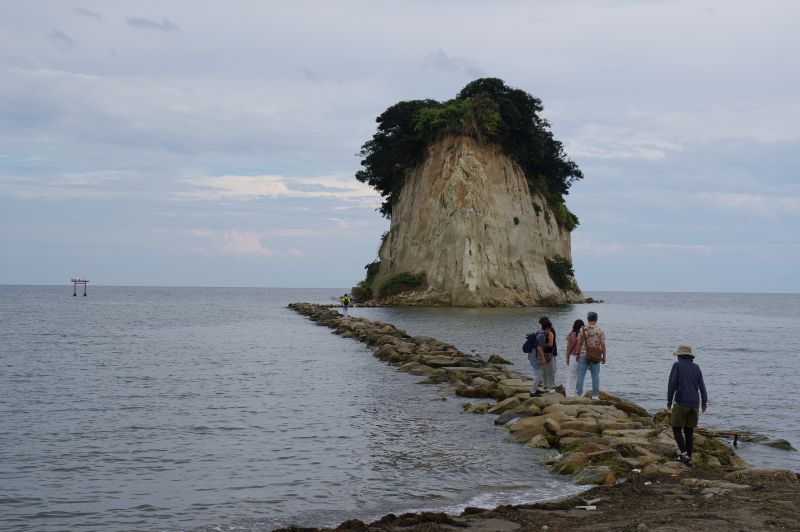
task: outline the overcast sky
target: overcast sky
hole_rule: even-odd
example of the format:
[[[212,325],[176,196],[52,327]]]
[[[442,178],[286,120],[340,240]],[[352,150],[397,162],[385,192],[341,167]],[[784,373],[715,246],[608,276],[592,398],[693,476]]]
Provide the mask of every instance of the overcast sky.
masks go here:
[[[59,284],[81,275],[99,284],[144,285],[350,287],[364,276],[363,266],[375,258],[380,236],[389,225],[375,210],[381,199],[352,176],[359,167],[358,149],[375,131],[375,117],[397,101],[422,98],[449,99],[474,78],[493,75],[542,99],[555,133],[585,173],[566,200],[581,222],[572,235],[576,278],[584,290],[721,291],[800,292],[800,31],[800,3],[794,1],[680,0],[426,1],[255,1],[0,1],[0,284]]]

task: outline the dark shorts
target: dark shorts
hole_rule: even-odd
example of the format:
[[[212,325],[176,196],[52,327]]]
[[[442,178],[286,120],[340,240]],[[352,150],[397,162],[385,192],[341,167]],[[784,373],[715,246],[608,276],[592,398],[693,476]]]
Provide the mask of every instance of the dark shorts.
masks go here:
[[[677,405],[677,404],[673,406],[671,417],[671,427],[689,427],[694,428],[698,426],[699,411],[699,407],[692,407]]]

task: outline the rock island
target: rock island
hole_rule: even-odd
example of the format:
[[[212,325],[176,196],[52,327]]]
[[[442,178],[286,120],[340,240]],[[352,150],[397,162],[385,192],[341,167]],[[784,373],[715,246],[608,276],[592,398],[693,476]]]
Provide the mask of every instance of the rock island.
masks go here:
[[[361,304],[415,304],[469,307],[555,305],[583,300],[572,269],[570,232],[578,225],[578,218],[567,209],[564,198],[573,182],[583,177],[577,165],[566,157],[562,144],[551,134],[548,122],[539,116],[543,108],[540,100],[493,77],[470,82],[454,99],[443,103],[431,100],[406,101],[395,104],[378,117],[378,132],[362,147],[362,169],[355,177],[375,187],[385,198],[380,211],[392,221],[379,247],[379,260],[367,265],[367,277],[352,291]]]

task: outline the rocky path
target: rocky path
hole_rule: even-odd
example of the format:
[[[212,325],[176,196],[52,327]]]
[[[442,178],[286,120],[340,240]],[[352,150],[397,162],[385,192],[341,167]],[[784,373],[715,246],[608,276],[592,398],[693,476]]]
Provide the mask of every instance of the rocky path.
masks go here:
[[[551,530],[642,529],[656,525],[659,530],[679,530],[700,518],[713,529],[800,529],[800,486],[796,475],[788,470],[753,470],[718,438],[696,434],[693,469],[671,459],[676,449],[665,410],[653,416],[635,403],[601,392],[601,401],[568,397],[555,393],[532,398],[529,394],[531,383],[526,376],[510,369],[507,361],[496,355],[484,361],[481,357],[465,354],[455,347],[431,338],[413,337],[391,325],[355,317],[345,317],[325,306],[297,303],[289,307],[342,336],[364,342],[372,348],[375,356],[410,374],[425,377],[423,383],[443,385],[461,397],[493,399],[464,405],[469,413],[497,415],[494,422],[507,428],[509,440],[534,447],[553,449],[546,463],[555,474],[570,475],[574,483],[601,486],[577,498],[550,505],[528,505],[498,508],[492,511],[472,510],[458,517],[433,514],[390,516],[370,525],[355,521],[341,524],[341,530],[451,530],[468,527],[478,530],[542,530],[544,525]]]

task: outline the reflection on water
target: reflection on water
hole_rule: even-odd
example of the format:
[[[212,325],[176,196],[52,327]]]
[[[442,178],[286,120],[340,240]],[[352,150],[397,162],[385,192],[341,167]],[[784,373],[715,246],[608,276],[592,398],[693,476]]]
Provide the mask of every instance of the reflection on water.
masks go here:
[[[701,426],[748,430],[788,440],[800,449],[800,414],[794,406],[794,373],[786,370],[795,366],[798,343],[794,335],[796,312],[800,305],[800,294],[590,293],[605,303],[557,308],[517,309],[356,308],[353,313],[372,319],[390,322],[414,335],[432,336],[451,343],[463,350],[487,355],[496,352],[513,361],[518,370],[527,371],[527,360],[521,350],[526,331],[533,331],[540,315],[549,315],[559,333],[559,346],[563,355],[564,339],[576,318],[585,319],[589,310],[597,311],[608,341],[608,364],[601,369],[601,388],[634,401],[653,411],[665,407],[667,378],[675,358],[672,354],[678,344],[689,343],[697,354],[696,362],[702,367],[709,396],[709,410],[701,419]],[[752,464],[764,467],[788,467],[800,472],[800,454],[771,449],[762,445],[742,445],[739,453]],[[563,383],[565,372],[562,354],[557,380]]]
[[[0,528],[14,530],[91,529],[268,529],[290,523],[318,525],[418,508],[442,508],[550,498],[575,492],[578,488],[547,473],[538,463],[544,452],[502,441],[506,431],[493,425],[491,417],[462,414],[459,399],[444,400],[436,387],[416,385],[417,379],[377,361],[363,345],[339,337],[284,308],[287,302],[298,300],[326,301],[341,291],[96,287],[88,298],[76,298],[60,287],[0,287],[0,382],[3,429],[0,433]]]

